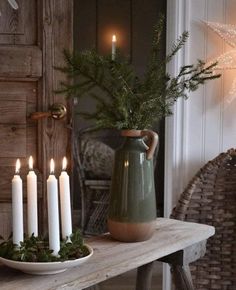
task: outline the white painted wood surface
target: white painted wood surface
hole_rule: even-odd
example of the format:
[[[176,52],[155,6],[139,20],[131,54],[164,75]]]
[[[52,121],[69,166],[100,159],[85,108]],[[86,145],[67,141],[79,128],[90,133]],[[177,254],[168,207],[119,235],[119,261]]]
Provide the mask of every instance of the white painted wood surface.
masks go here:
[[[174,116],[167,119],[166,136],[166,141],[165,206],[165,213],[168,217],[170,212],[177,201],[180,194],[199,168],[222,152],[234,147],[236,143],[236,124],[235,120],[236,110],[236,91],[230,95],[233,83],[236,78],[236,69],[226,69],[218,72],[222,73],[222,78],[209,82],[190,95],[190,98],[186,101],[179,100],[174,109]],[[189,31],[190,36],[185,46],[168,67],[168,71],[172,74],[176,74],[180,66],[187,64],[196,63],[197,59],[208,61],[213,59],[225,52],[233,49],[221,38],[203,23],[203,21],[210,21],[225,24],[236,24],[236,0],[168,0],[167,13],[167,49],[170,50],[173,43],[184,30]]]
[[[0,266],[0,289],[9,290],[20,289],[29,290],[33,289],[38,290],[72,289],[76,290],[83,289],[128,271],[182,249],[201,241],[207,239],[214,234],[214,227],[206,225],[185,222],[163,218],[157,218],[156,229],[154,236],[148,241],[136,243],[122,243],[111,239],[109,234],[107,235],[91,238],[86,242],[94,249],[94,254],[88,262],[78,267],[57,275],[41,276],[33,276],[20,273],[9,269],[4,266]]]
[[[181,193],[189,181],[195,174],[207,161],[212,159],[222,152],[232,147],[236,147],[236,124],[235,120],[236,112],[236,93],[230,96],[229,94],[233,81],[236,77],[236,69],[227,70],[221,71],[222,75],[221,79],[210,82],[193,93],[187,101],[179,100],[173,109],[174,115],[167,118],[166,122],[165,149],[165,192],[164,213],[167,218],[169,216]],[[231,49],[219,36],[204,25],[203,20],[228,24],[236,24],[236,0],[167,0],[167,50],[170,50],[173,43],[185,29],[191,34],[187,44],[168,66],[168,71],[172,74],[176,74],[180,65],[196,62],[197,59],[210,60]],[[163,289],[167,290],[171,289],[169,272],[164,270]]]

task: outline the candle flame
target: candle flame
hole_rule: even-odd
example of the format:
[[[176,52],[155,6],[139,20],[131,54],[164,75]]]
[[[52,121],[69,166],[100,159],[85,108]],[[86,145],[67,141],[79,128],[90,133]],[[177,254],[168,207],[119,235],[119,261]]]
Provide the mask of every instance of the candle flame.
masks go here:
[[[64,157],[62,163],[62,170],[64,170],[65,171],[67,167],[67,159],[68,158]]]
[[[33,170],[33,158],[31,155],[29,158],[29,169],[32,170]]]
[[[51,159],[50,162],[50,174],[53,174],[55,169],[55,164],[53,159]]]
[[[129,161],[127,160],[125,160],[124,165],[125,167],[129,167]]]
[[[16,167],[15,172],[17,174],[19,174],[20,169],[21,165],[20,163],[20,159],[17,159],[16,163]]]
[[[116,36],[117,35],[113,35],[112,38],[112,42],[116,42],[117,41]]]

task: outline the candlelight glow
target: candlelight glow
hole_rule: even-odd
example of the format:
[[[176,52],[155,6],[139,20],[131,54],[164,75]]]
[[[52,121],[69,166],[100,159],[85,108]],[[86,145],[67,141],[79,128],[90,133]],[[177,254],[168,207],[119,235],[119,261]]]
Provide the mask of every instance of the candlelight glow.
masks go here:
[[[112,42],[116,42],[117,41],[116,36],[117,35],[113,35],[112,38]]]
[[[65,171],[67,167],[67,161],[66,157],[64,157],[62,163],[62,170]]]
[[[20,161],[18,158],[16,162],[16,166],[15,173],[18,174],[19,174],[20,167],[21,167]]]
[[[31,155],[29,158],[29,169],[32,170],[33,170],[33,158]]]
[[[55,164],[53,159],[51,159],[50,162],[50,174],[53,174],[55,169]]]
[[[125,167],[129,167],[129,161],[127,160],[125,160],[124,165]]]

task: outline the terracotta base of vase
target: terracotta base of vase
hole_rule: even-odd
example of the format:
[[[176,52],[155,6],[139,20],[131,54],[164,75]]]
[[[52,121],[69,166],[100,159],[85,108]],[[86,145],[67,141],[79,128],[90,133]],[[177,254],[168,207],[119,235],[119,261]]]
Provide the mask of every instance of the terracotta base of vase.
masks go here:
[[[124,242],[138,242],[147,240],[152,237],[153,234],[155,229],[156,221],[147,222],[139,223],[127,223],[119,222],[109,219],[108,220],[108,229],[114,239]]]

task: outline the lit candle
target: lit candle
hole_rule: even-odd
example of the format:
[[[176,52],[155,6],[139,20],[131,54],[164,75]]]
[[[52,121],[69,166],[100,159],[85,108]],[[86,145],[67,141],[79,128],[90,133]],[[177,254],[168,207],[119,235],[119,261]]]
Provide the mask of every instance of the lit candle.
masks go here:
[[[112,60],[115,60],[116,50],[116,35],[113,35],[112,38]]]
[[[30,156],[29,161],[29,172],[27,176],[27,214],[28,230],[28,234],[29,238],[33,233],[36,238],[38,235],[38,219],[37,200],[37,177],[33,169],[33,160],[32,156]]]
[[[72,233],[72,226],[71,211],[70,190],[70,185],[69,176],[66,171],[67,164],[67,160],[64,156],[62,163],[62,170],[61,174],[59,178],[60,192],[60,199],[61,219],[61,223],[62,237],[65,241],[67,238],[69,242],[70,239],[68,239]]]
[[[53,251],[53,255],[57,256],[60,249],[60,244],[59,223],[59,219],[58,198],[58,183],[56,178],[54,174],[54,167],[55,169],[54,161],[55,160],[51,159],[50,164],[50,174],[47,181],[47,193],[48,215],[48,220],[49,242],[49,248]]]
[[[23,241],[23,192],[22,194],[23,189],[22,180],[19,174],[20,168],[20,161],[18,158],[16,162],[16,167],[15,174],[12,180],[12,222],[13,240],[13,244],[20,246],[20,242]]]

